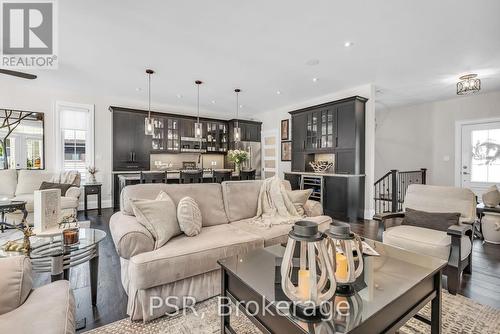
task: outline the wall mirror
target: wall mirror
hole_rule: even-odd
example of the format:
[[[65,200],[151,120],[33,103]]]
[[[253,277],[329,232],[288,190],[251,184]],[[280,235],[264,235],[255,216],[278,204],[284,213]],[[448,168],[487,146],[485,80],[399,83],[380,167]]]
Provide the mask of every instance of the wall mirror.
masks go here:
[[[45,169],[44,148],[44,114],[39,112],[22,111],[6,109],[0,109],[0,169]]]

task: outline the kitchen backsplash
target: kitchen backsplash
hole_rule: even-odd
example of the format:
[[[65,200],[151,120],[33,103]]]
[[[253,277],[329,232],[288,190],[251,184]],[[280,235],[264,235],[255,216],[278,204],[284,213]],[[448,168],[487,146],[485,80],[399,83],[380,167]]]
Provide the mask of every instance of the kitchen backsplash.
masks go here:
[[[182,163],[186,161],[191,162],[196,162],[198,167],[205,168],[220,169],[224,168],[224,154],[208,154],[188,153],[182,153],[180,154],[150,154],[150,162],[151,170],[167,169],[182,169]]]

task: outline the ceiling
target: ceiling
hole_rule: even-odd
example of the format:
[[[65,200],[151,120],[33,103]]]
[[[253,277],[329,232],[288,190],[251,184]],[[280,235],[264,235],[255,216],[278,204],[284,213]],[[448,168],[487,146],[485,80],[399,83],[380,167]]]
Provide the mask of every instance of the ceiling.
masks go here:
[[[220,0],[204,1],[72,0],[59,2],[59,69],[32,71],[40,77],[28,83],[34,87],[67,90],[89,95],[110,96],[147,103],[147,81],[145,70],[148,66],[157,72],[152,79],[152,106],[172,106],[168,109],[194,110],[196,106],[195,79],[204,80],[200,95],[203,114],[224,114],[229,118],[235,115],[234,87],[241,88],[241,116],[249,118],[260,112],[268,111],[359,85],[374,83],[377,88],[377,106],[392,107],[455,97],[455,84],[459,75],[471,72],[478,73],[482,81],[482,91],[500,90],[500,0],[469,1],[455,0],[392,0],[340,1],[258,0],[250,1]],[[0,75],[0,80],[8,80],[15,85],[21,80]],[[351,47],[344,47],[346,41],[354,42]]]

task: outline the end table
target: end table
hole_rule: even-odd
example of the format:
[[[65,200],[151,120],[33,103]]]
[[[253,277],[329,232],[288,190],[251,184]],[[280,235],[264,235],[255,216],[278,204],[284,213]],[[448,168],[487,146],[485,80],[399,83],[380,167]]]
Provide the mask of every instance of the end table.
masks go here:
[[[84,189],[84,210],[85,216],[87,216],[88,206],[88,201],[87,199],[88,195],[97,195],[98,215],[100,216],[102,212],[101,209],[101,191],[102,183],[86,183],[83,185]]]

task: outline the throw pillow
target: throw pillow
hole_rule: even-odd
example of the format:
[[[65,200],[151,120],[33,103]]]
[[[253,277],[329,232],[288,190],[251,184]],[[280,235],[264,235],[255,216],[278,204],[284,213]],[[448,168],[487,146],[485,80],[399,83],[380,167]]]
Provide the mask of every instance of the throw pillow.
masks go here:
[[[202,225],[202,219],[201,212],[195,200],[190,197],[184,197],[179,201],[177,209],[177,216],[179,223],[180,229],[188,236],[194,236],[198,235],[201,231]]]
[[[138,200],[132,202],[133,211],[139,223],[145,227],[152,235],[155,241],[155,249],[162,247],[171,238],[181,234],[181,231],[178,224],[175,204],[172,199],[169,197],[163,200]]]
[[[307,189],[303,190],[299,190],[287,191],[289,198],[293,204],[299,215],[304,216],[305,213],[304,206],[307,201],[312,193],[313,189]]]
[[[455,225],[459,223],[460,213],[440,213],[420,211],[406,208],[405,212],[405,216],[402,222],[402,225],[408,225],[431,229],[441,231],[446,231],[450,226]]]
[[[61,191],[61,196],[65,196],[66,193],[68,189],[72,186],[71,184],[57,183],[53,183],[44,181],[44,182],[41,183],[39,190],[54,189],[60,189]]]

